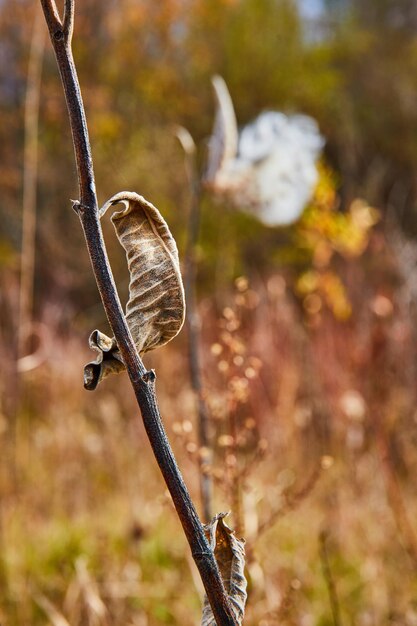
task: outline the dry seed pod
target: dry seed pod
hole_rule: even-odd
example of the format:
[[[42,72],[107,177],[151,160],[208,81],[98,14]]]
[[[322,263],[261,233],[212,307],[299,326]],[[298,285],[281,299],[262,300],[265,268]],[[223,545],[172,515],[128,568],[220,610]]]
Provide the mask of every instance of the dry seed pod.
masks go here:
[[[223,174],[231,162],[235,159],[238,152],[238,127],[233,104],[228,88],[223,78],[217,75],[212,78],[212,84],[215,96],[217,108],[213,131],[209,141],[208,150],[208,157],[207,168],[205,176],[205,181],[207,185],[215,189],[223,184]]]
[[[101,218],[110,206],[121,203],[125,206],[124,210],[114,213],[111,218],[119,241],[126,252],[130,277],[129,290],[129,298],[126,309],[126,319],[138,352],[143,353],[165,344],[177,335],[183,325],[185,313],[185,298],[179,263],[177,246],[164,219],[156,208],[141,196],[133,192],[120,192],[108,200],[99,211]],[[84,387],[89,390],[94,390],[99,382],[109,374],[119,372],[125,368],[115,339],[95,330],[90,337],[90,347],[98,352],[97,359],[84,367]]]
[[[207,538],[214,553],[232,608],[235,619],[238,625],[242,624],[244,616],[247,595],[246,591],[247,583],[244,574],[245,559],[244,540],[236,538],[235,533],[225,524],[224,519],[228,513],[220,513],[214,517],[210,523],[204,526]],[[205,598],[202,617],[201,626],[217,626],[208,600]]]

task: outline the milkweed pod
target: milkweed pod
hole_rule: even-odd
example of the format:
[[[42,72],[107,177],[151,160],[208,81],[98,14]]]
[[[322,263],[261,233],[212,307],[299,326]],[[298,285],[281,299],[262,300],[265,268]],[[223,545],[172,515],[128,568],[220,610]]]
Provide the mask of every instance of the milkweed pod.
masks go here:
[[[208,143],[207,167],[205,174],[205,182],[207,186],[215,191],[222,187],[224,176],[227,171],[229,166],[236,158],[238,150],[238,129],[236,117],[232,100],[227,86],[223,78],[215,75],[212,79],[212,84],[216,101],[216,111],[213,131]]]
[[[243,621],[247,596],[247,582],[244,575],[245,559],[244,540],[237,538],[234,531],[228,527],[224,520],[228,513],[220,513],[212,519],[210,523],[204,526],[205,534],[214,553],[236,622],[236,624],[241,625]],[[204,603],[201,626],[216,626],[216,622],[210,605],[206,596]]]
[[[126,308],[126,319],[138,352],[142,354],[168,342],[177,335],[183,325],[185,314],[185,298],[176,243],[164,219],[155,207],[138,194],[124,191],[118,193],[108,200],[99,211],[101,218],[110,206],[122,203],[125,208],[113,214],[111,218],[119,241],[126,253],[130,278],[128,302]],[[115,338],[110,338],[96,329],[90,336],[89,344],[98,354],[96,360],[86,365],[84,369],[84,387],[89,390],[94,390],[99,382],[108,375],[123,370],[124,366]]]

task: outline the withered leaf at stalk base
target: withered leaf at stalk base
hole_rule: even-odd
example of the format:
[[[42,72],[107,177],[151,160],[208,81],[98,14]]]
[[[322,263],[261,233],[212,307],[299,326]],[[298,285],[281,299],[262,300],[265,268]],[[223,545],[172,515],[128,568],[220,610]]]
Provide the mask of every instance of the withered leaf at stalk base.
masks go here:
[[[220,513],[214,517],[210,523],[204,526],[207,538],[214,553],[232,608],[234,616],[239,626],[242,624],[244,616],[247,595],[246,591],[247,583],[244,573],[245,559],[244,540],[236,537],[235,532],[225,524],[224,519],[228,513]],[[201,626],[217,626],[208,600],[205,598],[202,617]]]
[[[126,309],[126,320],[139,353],[144,353],[165,344],[177,335],[183,325],[185,314],[185,298],[176,243],[164,219],[156,208],[142,197],[134,192],[123,191],[118,193],[108,200],[99,211],[101,218],[110,206],[121,203],[125,206],[124,210],[116,212],[111,217],[119,241],[126,252],[130,277],[129,290],[129,298]],[[91,348],[98,352],[96,360],[87,364],[84,369],[84,387],[89,390],[94,390],[100,381],[108,375],[122,371],[124,366],[116,341],[96,329],[90,336],[89,344]]]

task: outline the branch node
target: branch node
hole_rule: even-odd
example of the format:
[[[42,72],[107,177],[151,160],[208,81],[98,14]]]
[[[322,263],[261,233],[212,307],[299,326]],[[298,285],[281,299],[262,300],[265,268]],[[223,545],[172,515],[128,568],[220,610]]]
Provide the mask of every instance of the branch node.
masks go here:
[[[77,200],[72,200],[71,198],[71,202],[73,210],[77,213],[77,215],[83,214],[85,211],[89,209],[89,207],[88,207]]]
[[[146,385],[150,385],[153,386],[155,383],[156,379],[156,375],[155,370],[150,370],[145,372],[146,373],[142,376],[142,380]]]
[[[64,33],[62,29],[58,29],[53,33],[53,37],[55,41],[59,41],[63,40],[64,36]]]

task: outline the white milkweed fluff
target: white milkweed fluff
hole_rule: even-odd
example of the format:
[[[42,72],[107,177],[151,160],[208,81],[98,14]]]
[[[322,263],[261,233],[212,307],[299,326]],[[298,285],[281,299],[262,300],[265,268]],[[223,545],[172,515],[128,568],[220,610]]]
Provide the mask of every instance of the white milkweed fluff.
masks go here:
[[[314,119],[305,115],[286,115],[282,113],[270,111],[264,112],[239,132],[231,98],[224,80],[217,75],[212,79],[217,103],[216,117],[213,132],[209,142],[209,154],[206,181],[215,194],[228,197],[236,207],[255,215],[265,224],[271,226],[291,224],[299,218],[311,197],[318,178],[317,161],[324,144],[324,140]]]

